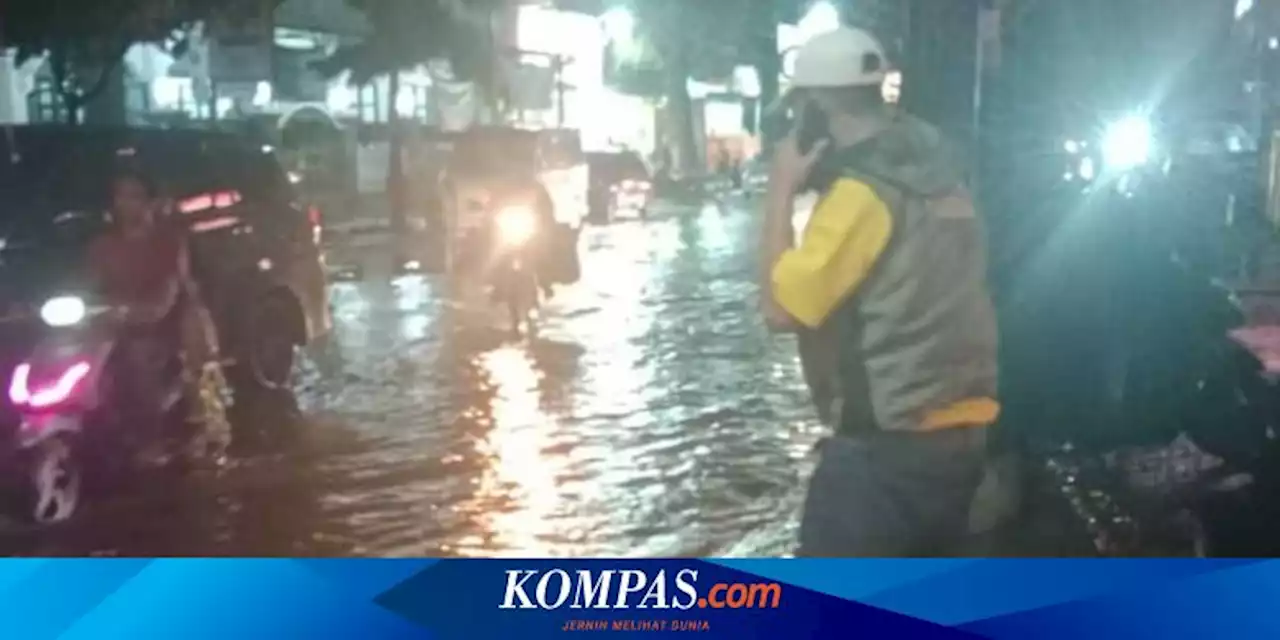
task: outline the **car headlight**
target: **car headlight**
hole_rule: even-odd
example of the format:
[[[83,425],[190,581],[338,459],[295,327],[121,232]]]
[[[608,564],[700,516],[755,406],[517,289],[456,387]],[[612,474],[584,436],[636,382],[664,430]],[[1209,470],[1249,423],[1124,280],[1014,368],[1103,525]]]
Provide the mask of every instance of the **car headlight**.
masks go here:
[[[1106,128],[1102,140],[1102,156],[1107,169],[1121,171],[1135,168],[1144,164],[1150,159],[1154,145],[1154,136],[1150,121],[1140,116],[1131,116],[1113,123]]]
[[[533,211],[526,207],[515,206],[505,208],[499,211],[496,220],[499,236],[502,243],[508,245],[522,245],[532,238],[536,231],[537,220]]]
[[[81,298],[73,296],[65,296],[53,298],[45,302],[40,310],[40,317],[48,325],[52,327],[66,327],[75,325],[83,321],[87,314],[87,307]]]

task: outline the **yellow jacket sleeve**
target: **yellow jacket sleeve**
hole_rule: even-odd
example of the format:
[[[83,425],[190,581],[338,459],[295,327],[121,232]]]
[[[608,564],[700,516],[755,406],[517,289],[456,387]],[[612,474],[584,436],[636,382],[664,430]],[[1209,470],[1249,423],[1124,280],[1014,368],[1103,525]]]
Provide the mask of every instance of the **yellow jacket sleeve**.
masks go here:
[[[840,179],[817,204],[797,247],[784,253],[773,267],[771,277],[774,298],[779,305],[807,327],[817,327],[864,282],[889,242],[893,223],[888,207],[867,184],[853,179]]]

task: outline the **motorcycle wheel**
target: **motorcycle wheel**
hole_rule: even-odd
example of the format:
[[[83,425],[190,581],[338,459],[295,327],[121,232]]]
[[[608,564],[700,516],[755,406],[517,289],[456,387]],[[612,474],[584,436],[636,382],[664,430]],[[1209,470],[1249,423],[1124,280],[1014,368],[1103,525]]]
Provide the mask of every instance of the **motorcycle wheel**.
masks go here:
[[[248,326],[248,335],[237,359],[240,364],[228,373],[232,379],[232,385],[237,399],[273,399],[291,395],[298,353],[298,346],[290,333],[287,319],[292,318],[297,312],[291,301],[279,295],[273,295],[261,300],[253,312],[253,320]]]
[[[25,523],[38,526],[50,526],[65,522],[75,516],[80,508],[83,496],[83,471],[78,454],[71,438],[53,437],[40,443],[26,453],[18,514]]]
[[[535,275],[525,270],[521,270],[511,274],[512,280],[507,292],[506,298],[510,324],[512,332],[517,335],[521,335],[524,328],[530,333],[535,332],[533,313],[538,305],[538,285]]]

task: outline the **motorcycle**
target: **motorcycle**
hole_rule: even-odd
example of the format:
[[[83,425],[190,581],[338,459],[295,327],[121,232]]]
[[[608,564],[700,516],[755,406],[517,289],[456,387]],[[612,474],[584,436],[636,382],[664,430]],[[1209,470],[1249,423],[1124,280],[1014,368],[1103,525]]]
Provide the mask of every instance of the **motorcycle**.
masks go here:
[[[542,286],[539,280],[538,263],[533,251],[539,232],[539,219],[532,206],[510,205],[501,209],[492,217],[491,244],[494,252],[489,274],[492,298],[506,307],[512,332],[520,334],[522,327],[534,331],[534,316],[540,305],[540,293]]]
[[[1043,538],[1046,531],[1072,531],[1098,556],[1270,556],[1280,552],[1280,543],[1269,533],[1280,521],[1280,393],[1259,358],[1233,335],[1246,321],[1235,295],[1181,255],[1175,233],[1157,234],[1158,223],[1177,228],[1177,211],[1190,207],[1199,212],[1207,201],[1191,202],[1179,188],[1189,182],[1176,173],[1158,189],[1118,191],[1102,204],[1112,217],[1135,230],[1125,235],[1112,268],[1101,270],[1111,282],[1108,291],[1095,294],[1099,304],[1111,308],[1092,328],[1099,348],[1089,352],[1100,361],[1072,378],[1057,370],[1041,381],[1019,383],[1053,388],[1052,393],[1037,392],[1001,417],[1005,427],[1018,432],[1028,469],[1026,503],[1034,512],[1009,531],[1012,546],[1044,554],[1027,523],[1048,518],[1061,524],[1037,528]],[[1094,389],[1071,399],[1074,386]],[[1204,240],[1184,237],[1187,245]]]
[[[122,336],[115,307],[91,303],[79,295],[62,295],[49,298],[39,309],[41,335],[30,354],[15,367],[7,393],[20,418],[11,453],[18,471],[17,482],[10,486],[11,512],[30,525],[46,526],[66,522],[82,510],[87,488],[98,487],[154,440],[155,434],[177,434],[181,431],[167,428],[170,423],[184,423],[182,363],[177,352],[167,354],[158,372],[161,380],[158,412],[147,417],[159,416],[165,424],[138,429],[137,401],[122,397],[120,381],[128,379],[123,371],[119,346]]]
[[[1093,431],[1078,425],[1061,425],[1064,429],[1030,438],[1030,459],[1038,461],[1030,478],[1033,491],[1071,519],[1077,532],[1085,534],[1099,556],[1171,555],[1210,556],[1273,555],[1280,547],[1269,535],[1261,535],[1280,521],[1280,502],[1275,499],[1280,482],[1280,443],[1275,439],[1280,420],[1277,392],[1256,356],[1223,331],[1224,322],[1205,319],[1213,334],[1186,333],[1176,357],[1151,358],[1152,349],[1130,353],[1122,392]],[[1227,297],[1221,294],[1215,310],[1224,311],[1231,308]]]

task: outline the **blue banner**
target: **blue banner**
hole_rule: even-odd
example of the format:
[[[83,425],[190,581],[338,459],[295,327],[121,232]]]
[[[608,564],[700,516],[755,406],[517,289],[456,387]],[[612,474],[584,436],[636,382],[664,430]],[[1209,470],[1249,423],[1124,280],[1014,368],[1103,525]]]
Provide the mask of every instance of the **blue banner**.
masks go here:
[[[1276,561],[1066,560],[561,560],[19,559],[0,561],[0,639],[265,638],[412,638],[435,639],[538,638],[589,633],[699,634],[707,638],[863,637],[1055,639],[1273,637],[1280,634],[1280,624],[1272,613],[1280,585],[1280,565]]]

